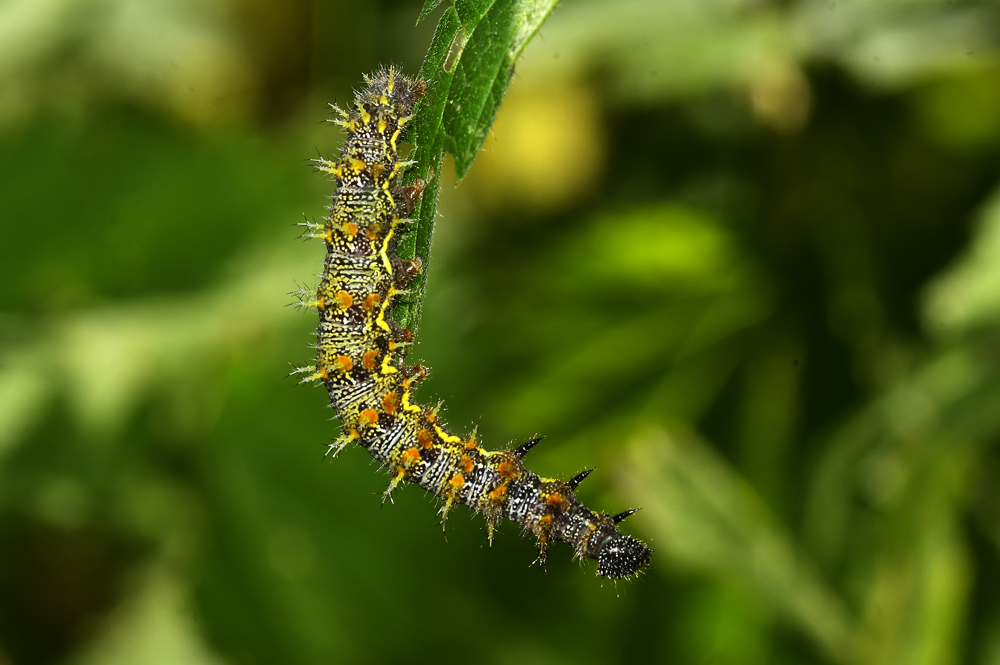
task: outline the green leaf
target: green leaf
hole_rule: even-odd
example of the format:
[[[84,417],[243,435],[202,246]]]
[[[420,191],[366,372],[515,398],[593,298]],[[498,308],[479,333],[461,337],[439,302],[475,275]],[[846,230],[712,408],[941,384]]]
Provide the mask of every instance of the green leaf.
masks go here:
[[[536,0],[532,2],[518,2],[514,0],[498,0],[485,12],[479,11],[486,2],[468,3],[464,11],[455,5],[464,27],[472,32],[466,38],[465,49],[454,70],[454,81],[444,115],[445,147],[455,159],[457,175],[460,180],[467,173],[480,149],[493,122],[514,71],[514,64],[525,46],[557,4],[558,0]]]
[[[428,17],[444,0],[427,0],[427,1],[421,11],[416,22],[418,24]]]
[[[463,2],[456,2],[455,7],[463,26],[469,29],[473,29],[494,4],[506,4],[504,3],[496,3],[496,0],[467,0]]]
[[[426,282],[444,151],[453,155],[459,180],[468,172],[493,122],[513,73],[514,62],[560,0],[457,0],[442,14],[419,75],[427,83],[428,91],[417,106],[408,138],[416,146],[409,158],[416,163],[407,172],[403,182],[410,185],[419,178],[425,181],[424,193],[412,216],[415,221],[400,237],[397,251],[400,258],[409,259],[419,255],[424,263],[424,270],[410,287],[409,294],[394,305],[391,317],[404,327],[415,331],[419,323]],[[442,0],[427,0],[418,22],[439,6]]]
[[[636,430],[627,448],[629,463],[618,478],[621,491],[644,510],[635,525],[648,525],[650,540],[656,543],[659,555],[668,558],[675,567],[701,572],[751,590],[760,603],[787,617],[815,641],[834,663],[857,663],[865,637],[859,622],[838,593],[825,580],[745,479],[708,444],[684,428],[664,429],[657,425]],[[658,569],[666,573],[672,568],[664,565]]]

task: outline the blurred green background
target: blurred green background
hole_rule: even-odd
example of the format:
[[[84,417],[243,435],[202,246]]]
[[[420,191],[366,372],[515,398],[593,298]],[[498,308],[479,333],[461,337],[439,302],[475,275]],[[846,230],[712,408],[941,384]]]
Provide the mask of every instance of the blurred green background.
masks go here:
[[[1000,5],[982,0],[565,0],[528,47],[483,153],[459,188],[446,168],[423,320],[411,358],[433,368],[421,401],[445,400],[449,425],[498,449],[540,432],[550,436],[530,457],[532,469],[565,478],[592,464],[599,468],[579,492],[592,507],[609,512],[643,506],[625,526],[657,551],[647,575],[629,584],[601,581],[565,547],[553,547],[546,572],[530,566],[535,544],[509,523],[489,549],[483,521],[457,509],[442,534],[434,500],[411,486],[380,509],[386,477],[359,448],[323,464],[322,453],[338,432],[324,393],[282,377],[309,357],[315,318],[284,307],[297,283],[315,283],[324,248],[295,240],[302,212],[320,219],[333,185],[313,172],[307,159],[336,153],[343,135],[326,125],[327,102],[348,101],[362,74],[390,61],[416,73],[441,10],[415,28],[419,0],[2,0],[0,15],[0,664],[599,663],[915,665],[1000,664]]]

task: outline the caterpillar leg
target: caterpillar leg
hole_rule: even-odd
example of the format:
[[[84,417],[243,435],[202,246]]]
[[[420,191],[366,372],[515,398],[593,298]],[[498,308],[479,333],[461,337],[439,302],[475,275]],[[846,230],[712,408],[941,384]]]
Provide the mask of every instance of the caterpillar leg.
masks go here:
[[[397,210],[399,218],[406,218],[412,213],[425,187],[425,182],[418,178],[411,186],[403,187],[392,193],[397,202]]]
[[[546,537],[540,537],[538,541],[538,554],[535,560],[530,565],[538,564],[543,571],[546,570],[547,552],[548,541]]]
[[[407,474],[405,469],[400,468],[396,473],[390,482],[389,486],[382,495],[382,506],[387,499],[392,503],[394,503],[391,495],[394,490],[405,478]]]
[[[360,436],[357,431],[352,429],[346,434],[344,434],[337,438],[333,443],[329,444],[327,451],[324,455],[324,459],[328,457],[332,459],[336,458],[345,447],[351,443],[358,440]]]
[[[408,390],[424,379],[428,377],[428,372],[427,368],[421,365],[415,365],[413,366],[404,366],[400,371],[401,375],[404,377],[403,382],[404,389]]]
[[[306,375],[298,382],[301,384],[327,380],[329,377],[325,369],[321,368],[319,369],[314,365],[308,365],[310,366],[297,367],[287,376]]]
[[[404,289],[411,283],[414,278],[422,272],[423,266],[423,262],[422,257],[418,256],[411,260],[405,260],[397,258],[392,258],[393,270],[393,276],[396,286],[400,289]],[[397,293],[401,294],[405,291],[398,291]]]
[[[447,517],[457,500],[457,489],[460,488],[464,481],[461,475],[455,475],[449,483],[450,491],[446,491],[444,498],[444,504],[440,511],[442,522],[442,529],[444,530],[446,525]]]

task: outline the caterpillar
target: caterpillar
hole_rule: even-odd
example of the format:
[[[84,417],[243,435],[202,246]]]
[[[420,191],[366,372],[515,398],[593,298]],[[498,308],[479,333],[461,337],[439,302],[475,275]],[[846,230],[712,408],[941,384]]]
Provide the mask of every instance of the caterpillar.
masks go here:
[[[315,364],[294,370],[304,381],[324,384],[344,432],[327,450],[335,456],[349,444],[358,443],[387,469],[391,478],[382,502],[403,482],[415,483],[440,499],[442,521],[456,504],[463,504],[485,517],[491,545],[497,524],[503,519],[514,521],[538,538],[538,563],[544,564],[549,542],[562,540],[573,547],[577,557],[597,559],[596,575],[612,579],[632,577],[650,562],[652,550],[638,540],[618,532],[617,524],[637,510],[629,510],[613,516],[592,511],[575,498],[575,490],[593,468],[564,481],[541,477],[523,466],[524,456],[543,438],[536,436],[512,451],[487,451],[472,437],[467,439],[454,435],[439,418],[439,407],[425,408],[412,401],[413,387],[428,374],[426,367],[405,365],[405,352],[412,343],[412,334],[389,319],[390,306],[423,268],[420,256],[408,262],[397,257],[395,249],[399,234],[423,192],[423,181],[402,187],[399,180],[410,163],[400,158],[399,147],[417,100],[427,91],[426,82],[405,77],[395,66],[365,77],[366,87],[357,93],[349,112],[331,104],[337,116],[331,121],[348,131],[338,160],[316,159],[318,169],[336,179],[335,193],[324,224],[305,222],[304,237],[324,239],[327,251],[319,288],[297,292],[301,304],[319,311]]]

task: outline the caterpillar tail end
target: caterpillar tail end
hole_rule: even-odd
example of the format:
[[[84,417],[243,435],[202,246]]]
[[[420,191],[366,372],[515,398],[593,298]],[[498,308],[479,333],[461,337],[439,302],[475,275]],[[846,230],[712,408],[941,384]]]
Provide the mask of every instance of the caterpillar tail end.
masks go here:
[[[638,573],[651,562],[652,550],[640,541],[629,536],[619,535],[609,539],[600,550],[598,557],[597,575],[609,579],[617,579],[630,578]]]

